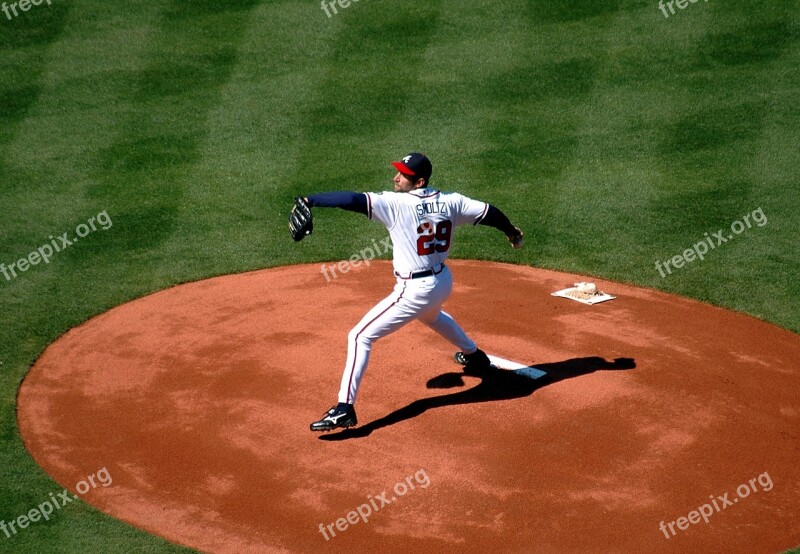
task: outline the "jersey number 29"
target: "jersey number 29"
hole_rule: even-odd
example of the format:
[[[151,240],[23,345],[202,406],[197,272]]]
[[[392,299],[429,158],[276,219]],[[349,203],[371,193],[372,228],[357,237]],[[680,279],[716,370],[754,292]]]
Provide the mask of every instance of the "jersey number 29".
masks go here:
[[[424,223],[417,228],[417,231],[420,235],[417,241],[417,253],[421,256],[433,254],[435,252],[445,252],[449,249],[451,240],[452,222],[447,219],[438,223]]]

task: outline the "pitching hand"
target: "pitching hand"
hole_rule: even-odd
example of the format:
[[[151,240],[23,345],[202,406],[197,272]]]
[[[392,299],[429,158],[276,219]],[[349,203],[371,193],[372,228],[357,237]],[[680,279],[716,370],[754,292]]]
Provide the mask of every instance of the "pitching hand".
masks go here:
[[[524,234],[519,228],[515,227],[515,233],[507,237],[513,249],[519,249],[523,246],[524,242]]]

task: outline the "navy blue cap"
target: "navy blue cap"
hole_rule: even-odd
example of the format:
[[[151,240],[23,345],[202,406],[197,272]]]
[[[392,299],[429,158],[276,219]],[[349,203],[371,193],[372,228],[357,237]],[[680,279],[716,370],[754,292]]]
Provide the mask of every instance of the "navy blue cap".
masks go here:
[[[415,179],[424,178],[427,185],[432,173],[432,164],[425,154],[415,152],[407,155],[400,161],[395,161],[391,163],[400,173]]]

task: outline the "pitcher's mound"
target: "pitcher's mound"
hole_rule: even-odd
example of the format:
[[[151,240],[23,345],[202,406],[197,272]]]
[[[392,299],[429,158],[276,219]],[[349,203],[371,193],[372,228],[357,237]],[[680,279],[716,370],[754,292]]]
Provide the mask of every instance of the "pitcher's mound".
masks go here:
[[[452,261],[456,289],[445,307],[487,353],[537,368],[528,372],[494,371],[466,377],[452,360],[453,348],[417,321],[377,343],[356,404],[360,426],[342,433],[312,435],[307,426],[336,401],[349,329],[393,287],[390,265],[382,261],[327,281],[318,264],[284,267],[181,285],[117,307],[70,331],[47,349],[25,380],[19,395],[19,421],[23,439],[38,463],[62,485],[106,513],[175,542],[210,552],[460,552],[777,552],[800,543],[800,337],[750,317],[673,296],[599,280],[595,284],[618,299],[590,306],[550,295],[586,277],[494,263]],[[105,466],[114,483],[80,491],[75,485]]]

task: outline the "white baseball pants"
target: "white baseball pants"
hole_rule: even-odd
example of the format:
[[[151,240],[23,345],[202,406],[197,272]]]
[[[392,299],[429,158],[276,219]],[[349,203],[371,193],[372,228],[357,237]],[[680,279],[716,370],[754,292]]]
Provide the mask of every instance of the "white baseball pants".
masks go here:
[[[350,332],[348,336],[348,353],[339,393],[339,402],[353,404],[355,401],[360,383],[368,364],[372,343],[391,333],[417,318],[461,350],[469,354],[476,350],[476,345],[465,333],[450,315],[440,309],[442,305],[452,292],[453,281],[449,268],[445,267],[438,275],[415,279],[399,279],[392,293],[372,308]]]

